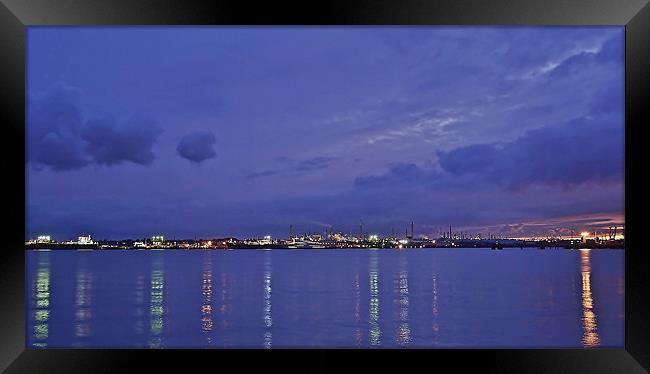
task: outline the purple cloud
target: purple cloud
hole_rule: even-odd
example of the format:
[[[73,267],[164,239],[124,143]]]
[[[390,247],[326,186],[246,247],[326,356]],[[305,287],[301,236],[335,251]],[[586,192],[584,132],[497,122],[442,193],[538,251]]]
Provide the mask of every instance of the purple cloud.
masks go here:
[[[566,187],[581,183],[594,182],[613,182],[622,180],[624,132],[621,126],[607,118],[594,119],[588,118],[581,118],[559,125],[545,127],[529,131],[519,138],[506,144],[486,144],[465,146],[446,152],[439,153],[439,163],[443,170],[454,176],[472,175],[481,181],[506,185],[510,188],[521,188],[533,184],[558,184]]]
[[[290,166],[277,169],[251,173],[244,176],[245,179],[250,180],[271,176],[286,174],[296,174],[307,173],[328,168],[336,161],[340,159],[337,157],[333,157],[320,156],[298,161],[287,157],[279,157],[275,159],[282,163],[287,163],[291,164]]]
[[[132,119],[123,124],[118,124],[112,116],[100,119],[88,120],[81,134],[82,139],[86,141],[88,152],[97,164],[110,166],[128,161],[136,164],[145,165],[151,164],[155,157],[152,147],[161,131],[150,119]]]
[[[55,171],[77,170],[91,164],[111,166],[126,162],[144,165],[150,165],[155,157],[151,148],[162,131],[151,120],[131,118],[127,123],[119,123],[112,117],[84,119],[80,108],[81,90],[61,84],[58,84],[41,97],[30,100],[28,114],[27,146],[28,152],[27,161],[39,166],[49,167]]]
[[[179,142],[176,149],[180,156],[192,162],[199,164],[206,160],[216,157],[216,151],[215,149],[216,139],[213,133],[207,132],[195,132],[184,136]]]
[[[46,166],[58,171],[78,169],[87,165],[92,161],[85,151],[85,144],[79,135],[84,123],[78,104],[81,96],[81,90],[61,84],[58,84],[43,96],[37,99],[29,101],[28,111],[27,142],[27,161],[39,165]]]

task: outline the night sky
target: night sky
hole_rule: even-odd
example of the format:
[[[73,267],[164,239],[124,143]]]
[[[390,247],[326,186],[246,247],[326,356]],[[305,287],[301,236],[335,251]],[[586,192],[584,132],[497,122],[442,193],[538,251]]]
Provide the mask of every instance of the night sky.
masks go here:
[[[351,27],[308,28],[294,27],[114,28],[30,27],[28,32],[27,127],[27,238],[46,233],[61,241],[87,232],[97,239],[116,239],[161,234],[171,238],[273,235],[286,238],[291,223],[295,232],[322,232],[327,228],[357,234],[360,221],[371,234],[402,233],[415,220],[415,234],[435,236],[442,230],[494,233],[517,236],[589,230],[623,223],[624,205],[624,27],[497,27]]]

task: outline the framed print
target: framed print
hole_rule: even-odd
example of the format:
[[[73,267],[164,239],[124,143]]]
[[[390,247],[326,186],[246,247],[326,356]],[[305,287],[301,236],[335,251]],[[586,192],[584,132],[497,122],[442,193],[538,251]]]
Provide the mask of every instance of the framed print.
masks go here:
[[[352,355],[416,353],[426,361],[447,361],[462,369],[523,372],[646,372],[650,363],[642,233],[639,216],[645,188],[640,140],[647,110],[649,6],[644,2],[545,3],[367,2],[313,4],[308,8],[269,4],[254,7],[230,2],[170,2],[151,7],[124,2],[77,2],[5,1],[1,10],[3,103],[8,143],[3,147],[9,216],[2,270],[2,366],[8,372],[117,371],[142,360],[162,369],[180,353],[196,360],[222,359],[230,355],[315,353],[318,348]]]

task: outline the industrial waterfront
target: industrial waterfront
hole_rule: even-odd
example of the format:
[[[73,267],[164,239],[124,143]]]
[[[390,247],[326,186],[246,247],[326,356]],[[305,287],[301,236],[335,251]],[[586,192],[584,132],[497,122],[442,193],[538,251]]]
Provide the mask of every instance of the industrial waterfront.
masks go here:
[[[328,229],[323,233],[305,233],[301,235],[294,234],[292,225],[286,239],[274,238],[269,235],[260,237],[241,239],[230,237],[199,239],[167,239],[162,234],[146,238],[119,240],[94,240],[91,235],[82,235],[76,240],[56,241],[49,235],[41,235],[34,239],[25,242],[26,249],[189,249],[315,249],[390,248],[397,249],[420,248],[488,248],[492,249],[515,248],[565,248],[569,249],[594,248],[624,248],[624,228],[610,227],[606,230],[590,232],[584,231],[566,237],[554,236],[523,238],[511,238],[489,234],[487,236],[479,234],[471,235],[466,232],[453,232],[451,225],[448,232],[442,232],[437,239],[422,235],[416,237],[413,222],[411,222],[410,231],[406,229],[404,235],[400,237],[393,234],[389,236],[382,236],[365,232],[362,224],[357,235],[335,231]]]

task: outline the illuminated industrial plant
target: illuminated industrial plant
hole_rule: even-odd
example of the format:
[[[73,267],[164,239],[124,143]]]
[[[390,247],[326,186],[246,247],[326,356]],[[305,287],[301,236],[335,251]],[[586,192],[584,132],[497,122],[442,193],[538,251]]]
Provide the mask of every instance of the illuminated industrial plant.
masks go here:
[[[368,235],[361,223],[358,234],[347,233],[327,228],[324,233],[304,233],[300,235],[294,233],[294,226],[290,224],[288,238],[275,238],[268,234],[260,237],[239,239],[234,237],[217,238],[170,240],[161,235],[155,235],[148,238],[117,240],[95,240],[89,235],[79,235],[76,241],[55,241],[51,235],[44,234],[26,242],[26,249],[170,249],[174,248],[185,249],[222,249],[275,248],[298,249],[353,248],[387,248],[404,249],[427,248],[489,248],[493,249],[534,247],[541,248],[567,248],[571,249],[586,248],[624,248],[624,228],[609,227],[607,231],[579,231],[579,235],[535,237],[529,238],[509,238],[493,234],[483,235],[479,233],[472,235],[466,232],[453,232],[451,225],[448,231],[441,232],[434,239],[424,235],[416,237],[413,222],[411,222],[410,231],[406,229],[403,236],[399,237],[395,235],[383,236],[376,234]]]

